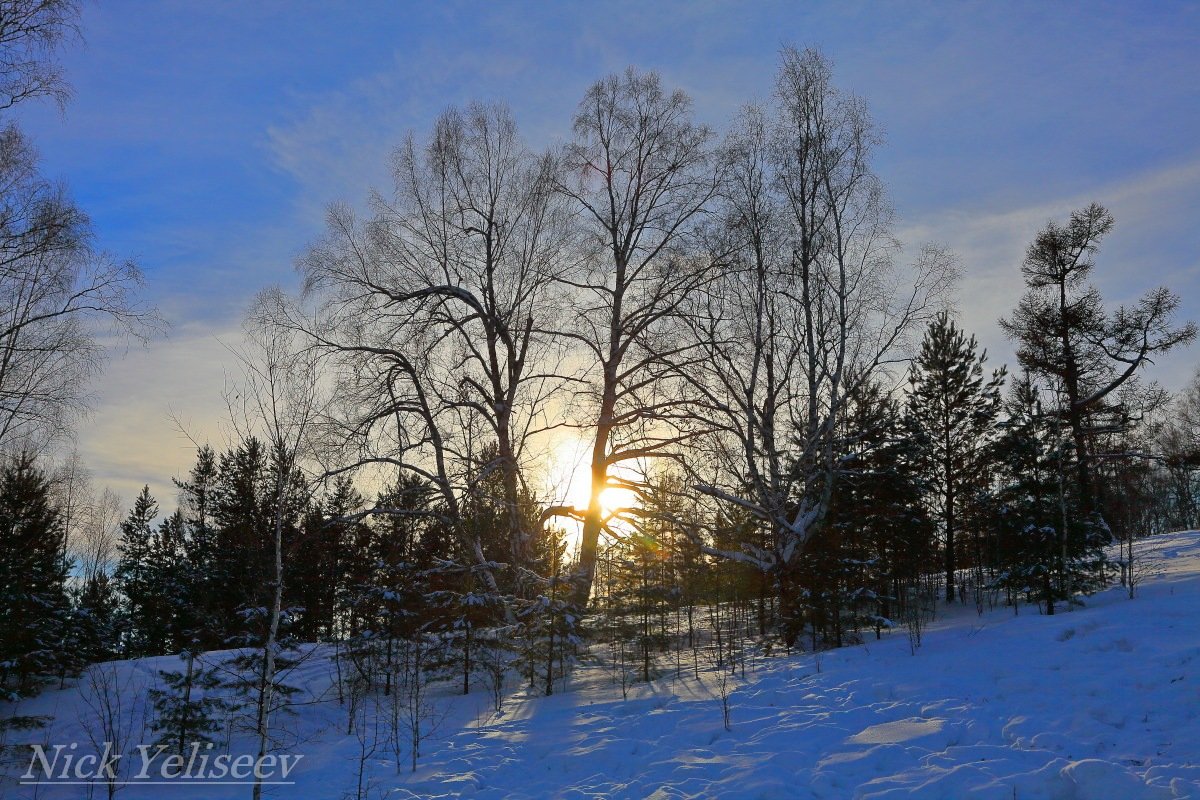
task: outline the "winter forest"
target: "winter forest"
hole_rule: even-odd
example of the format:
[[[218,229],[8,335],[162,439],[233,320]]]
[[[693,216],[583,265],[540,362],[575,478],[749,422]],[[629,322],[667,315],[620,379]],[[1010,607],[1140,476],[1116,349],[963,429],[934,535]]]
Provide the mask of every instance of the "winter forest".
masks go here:
[[[396,144],[376,183],[328,206],[323,227],[295,244],[295,282],[262,288],[245,311],[241,341],[226,343],[228,382],[211,388],[222,409],[223,440],[195,440],[191,468],[127,498],[105,488],[71,447],[110,351],[165,336],[169,320],[149,299],[139,261],[108,251],[64,183],[46,173],[20,119],[26,107],[71,101],[59,54],[79,45],[81,7],[75,0],[1,0],[0,19],[0,734],[0,797],[69,796],[20,781],[35,743],[127,748],[124,764],[88,779],[87,797],[138,796],[134,746],[152,743],[164,757],[206,754],[341,754],[304,793],[260,775],[198,797],[566,796],[566,784],[448,783],[468,767],[438,755],[464,713],[491,731],[584,689],[632,705],[661,693],[704,692],[714,738],[754,727],[741,697],[771,675],[855,673],[851,653],[891,646],[916,671],[940,625],[1065,625],[1084,614],[1138,614],[1141,588],[1164,571],[1161,535],[1200,528],[1200,371],[1175,392],[1156,383],[1156,361],[1196,343],[1178,293],[1147,272],[1132,302],[1103,297],[1097,279],[1128,268],[1106,256],[1106,240],[1123,225],[1099,198],[1029,230],[1024,255],[1006,267],[1024,293],[998,322],[1016,357],[1007,365],[988,354],[958,304],[963,267],[945,244],[899,240],[898,212],[873,165],[885,142],[868,106],[819,46],[779,46],[769,92],[728,119],[699,119],[690,96],[657,72],[635,66],[598,77],[573,106],[559,109],[568,138],[541,147],[522,136],[520,115],[489,96],[455,105]],[[876,796],[780,775],[777,783],[718,792],[705,782],[666,796]],[[1003,784],[991,797],[1142,797],[1079,778],[1076,795],[1038,784]],[[1132,766],[1145,797],[1187,797],[1196,768],[1167,784]],[[963,665],[1017,656],[982,636],[963,645]],[[657,784],[628,785],[589,796],[647,796]],[[1174,703],[1196,703],[1194,667]],[[628,705],[635,728],[658,707]],[[523,736],[559,737],[532,724]]]

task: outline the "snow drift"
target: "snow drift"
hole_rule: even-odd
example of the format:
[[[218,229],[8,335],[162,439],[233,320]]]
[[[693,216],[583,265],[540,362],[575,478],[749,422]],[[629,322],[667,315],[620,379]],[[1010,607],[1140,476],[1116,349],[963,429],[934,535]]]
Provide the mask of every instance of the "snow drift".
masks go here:
[[[303,755],[287,783],[265,787],[268,798],[380,797],[395,798],[892,798],[896,797],[1090,800],[1200,797],[1200,531],[1150,537],[1137,546],[1150,573],[1133,601],[1118,587],[1092,597],[1085,607],[1047,618],[1031,606],[976,614],[973,608],[942,609],[914,656],[903,632],[834,652],[755,658],[731,696],[731,730],[726,731],[713,673],[636,685],[626,701],[603,667],[580,667],[563,693],[549,698],[513,693],[498,717],[484,692],[465,696],[438,694],[438,724],[414,773],[400,772],[382,750],[364,759],[361,739],[345,734],[346,714],[332,691],[334,670],[327,651],[317,648],[292,677],[304,696],[296,714],[279,722],[290,740],[288,752]],[[81,688],[67,687],[23,704],[20,713],[52,715],[55,720],[41,731],[10,734],[10,743],[87,741]],[[151,786],[127,779],[120,800],[177,797],[248,797],[248,786]],[[88,796],[86,786],[20,785],[19,776],[30,761],[26,748],[6,771],[0,797],[74,798]],[[176,667],[170,658],[118,663],[121,685],[136,687],[152,684],[157,669]],[[232,752],[249,752],[250,743],[234,738]]]

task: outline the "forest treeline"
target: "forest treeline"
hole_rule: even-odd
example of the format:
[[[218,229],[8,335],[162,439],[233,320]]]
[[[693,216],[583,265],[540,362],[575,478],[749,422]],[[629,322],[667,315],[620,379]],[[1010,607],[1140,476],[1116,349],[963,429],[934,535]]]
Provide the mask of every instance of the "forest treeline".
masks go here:
[[[665,653],[696,646],[698,617],[741,619],[741,634],[782,649],[835,647],[899,626],[914,634],[939,602],[1058,611],[1116,580],[1135,590],[1134,537],[1200,525],[1200,374],[1174,397],[1145,374],[1156,358],[1195,339],[1196,326],[1176,319],[1180,298],[1161,287],[1120,308],[1105,303],[1093,282],[1115,219],[1097,203],[1046,223],[1011,270],[1026,292],[1000,323],[1017,352],[1011,368],[992,365],[954,306],[955,256],[940,245],[901,246],[885,190],[870,164],[880,139],[863,101],[835,85],[831,64],[818,50],[783,49],[771,99],[747,106],[717,134],[694,119],[689,97],[636,68],[596,81],[576,108],[570,141],[540,152],[525,145],[507,108],[483,103],[444,112],[426,135],[406,138],[390,160],[392,185],[360,205],[334,204],[324,234],[298,259],[303,291],[264,290],[247,316],[242,382],[227,399],[235,441],[223,449],[203,446],[166,507],[146,489],[126,512],[92,491],[80,469],[57,466],[47,445],[67,422],[96,351],[72,309],[48,318],[36,309],[62,306],[80,281],[98,281],[106,315],[137,335],[155,322],[129,295],[137,271],[94,256],[82,221],[47,238],[34,206],[67,218],[78,212],[41,180],[16,139],[0,210],[6,298],[44,285],[43,263],[59,264],[54,284],[25,305],[4,301],[26,327],[0,333],[0,594],[0,688],[14,701],[103,660],[183,653],[187,664],[156,700],[180,744],[205,734],[209,710],[186,698],[202,680],[239,680],[258,697],[254,728],[264,747],[301,642],[329,643],[347,658],[347,678],[390,693],[405,669],[501,691],[508,672],[549,694],[583,642],[605,642],[628,673],[649,681]],[[583,440],[592,492],[582,508],[547,489],[545,452],[567,438]],[[207,677],[193,654],[228,649],[244,661]],[[603,491],[613,487],[634,499],[614,508]]]

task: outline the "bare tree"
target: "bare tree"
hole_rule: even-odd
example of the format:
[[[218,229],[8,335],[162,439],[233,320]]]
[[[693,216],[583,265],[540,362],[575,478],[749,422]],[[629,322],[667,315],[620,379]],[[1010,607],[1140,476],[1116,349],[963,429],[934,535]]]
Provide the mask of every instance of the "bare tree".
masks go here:
[[[575,602],[581,608],[587,605],[594,579],[600,536],[608,524],[600,497],[605,488],[616,485],[638,490],[638,480],[619,467],[645,457],[678,456],[678,446],[691,435],[662,362],[680,353],[680,345],[669,336],[669,322],[685,300],[710,280],[707,260],[698,257],[696,231],[703,211],[717,189],[717,179],[710,153],[710,130],[691,121],[691,100],[682,91],[664,92],[658,75],[630,70],[595,82],[581,102],[574,119],[575,140],[563,150],[561,191],[579,210],[584,231],[582,258],[574,269],[563,271],[558,279],[572,291],[578,314],[576,326],[559,332],[584,352],[588,416],[584,419],[590,448],[591,492],[586,510],[558,506],[547,511],[583,521]]]
[[[907,275],[894,267],[897,244],[891,234],[891,213],[868,159],[876,138],[863,103],[833,87],[830,65],[819,52],[784,50],[773,108],[748,108],[721,150],[727,169],[711,249],[724,267],[711,289],[688,305],[690,357],[677,363],[676,371],[694,394],[693,409],[713,430],[688,464],[696,489],[728,519],[751,518],[759,534],[733,550],[715,548],[689,528],[708,554],[747,563],[773,576],[778,585],[786,638],[790,646],[797,633],[792,567],[824,520],[845,444],[838,441],[839,424],[853,395],[897,358],[912,328],[929,317],[953,278],[950,256],[936,247],[927,247]]]
[[[67,431],[72,417],[86,408],[85,380],[96,372],[103,351],[97,339],[99,322],[142,337],[158,325],[157,316],[135,300],[142,278],[135,264],[118,262],[93,249],[89,218],[71,201],[64,188],[44,178],[38,171],[38,156],[27,138],[11,123],[0,129],[0,448],[38,448]],[[70,93],[56,58],[60,46],[77,35],[80,4],[77,0],[0,0],[0,112],[28,99],[49,96],[62,105]]]
[[[284,583],[283,536],[286,521],[308,500],[319,479],[304,469],[317,461],[313,423],[325,412],[316,361],[311,352],[298,346],[291,332],[269,324],[267,313],[276,301],[276,292],[269,290],[261,294],[248,319],[246,349],[235,353],[243,368],[243,380],[227,396],[231,420],[243,437],[260,433],[268,443],[272,457],[272,512],[270,516],[273,563],[270,585],[270,603],[266,616],[266,630],[261,643],[261,659],[254,705],[254,732],[258,744],[257,758],[259,762],[272,748],[271,719],[277,708],[276,681]],[[262,793],[261,778],[256,771],[253,792],[254,800],[259,800]]]
[[[0,110],[8,109],[27,99],[49,96],[62,106],[71,92],[57,61],[58,50],[66,42],[79,37],[78,20],[82,4],[76,0],[1,0],[0,5]]]
[[[348,800],[365,800],[370,797],[375,786],[375,782],[370,775],[369,766],[374,759],[380,745],[380,702],[376,699],[372,698],[357,709],[351,712],[354,717],[352,721],[352,731],[357,747],[356,759],[355,788],[353,792],[344,792],[342,797]]]
[[[133,671],[122,673],[122,665],[118,663],[103,663],[90,666],[81,679],[79,719],[81,726],[98,756],[98,772],[106,789],[107,797],[111,800],[125,784],[122,767],[128,747],[140,738],[145,729],[145,714],[143,700],[147,689]]]
[[[97,495],[90,471],[83,466],[77,452],[71,452],[54,472],[53,480],[63,523],[67,533],[69,549],[73,556],[77,574],[84,581],[96,578],[101,573],[109,571],[114,564],[119,538],[119,525],[123,512],[121,500],[112,490],[106,488]]]
[[[1177,524],[1187,528],[1200,527],[1200,488],[1197,484],[1197,478],[1200,473],[1200,369],[1197,370],[1190,381],[1174,400],[1163,420],[1157,424],[1155,434],[1156,446],[1163,465],[1168,475]]]
[[[138,268],[130,262],[119,263],[92,248],[89,220],[58,187],[37,174],[37,155],[21,133],[10,126],[0,132],[0,447],[12,447],[18,440],[25,446],[42,444],[66,432],[73,416],[86,409],[85,381],[98,369],[103,350],[96,336],[104,330],[96,326],[106,324],[119,333],[143,338],[159,326],[158,317],[135,298],[142,279]]]
[[[98,498],[94,497],[84,511],[83,517],[75,530],[75,539],[68,544],[77,555],[80,576],[87,580],[111,569],[115,562],[119,538],[120,523],[124,508],[120,498],[112,489],[105,488]]]
[[[388,740],[398,774],[406,757],[411,771],[415,773],[421,754],[421,745],[437,731],[445,716],[445,711],[438,706],[435,697],[431,695],[431,680],[430,667],[435,655],[434,644],[426,636],[418,635],[402,641],[400,656],[391,668],[397,671],[395,683],[396,689],[388,698]]]
[[[554,164],[524,147],[507,108],[476,105],[442,115],[423,147],[410,137],[394,156],[394,193],[372,197],[372,218],[361,223],[347,207],[335,206],[328,215],[328,235],[300,260],[308,295],[319,302],[319,310],[309,318],[281,306],[280,323],[305,332],[314,347],[336,355],[343,400],[337,435],[348,444],[345,470],[374,465],[427,480],[438,493],[437,513],[459,541],[488,592],[499,590],[481,540],[463,524],[466,502],[487,490],[489,476],[499,472],[503,505],[507,509],[511,558],[518,566],[525,561],[531,533],[521,497],[528,494],[522,473],[531,440],[550,427],[548,395],[560,382],[555,343],[543,330],[552,326],[549,278],[569,231],[561,199],[554,192]]]

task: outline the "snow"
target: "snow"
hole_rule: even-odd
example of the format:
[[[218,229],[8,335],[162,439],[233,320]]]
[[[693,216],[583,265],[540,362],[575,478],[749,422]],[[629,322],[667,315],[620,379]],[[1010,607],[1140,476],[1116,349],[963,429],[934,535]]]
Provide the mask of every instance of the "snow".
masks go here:
[[[603,666],[583,666],[574,673],[564,691],[549,698],[511,694],[500,717],[491,716],[487,693],[438,696],[444,718],[414,773],[398,773],[383,753],[370,762],[375,797],[395,798],[796,798],[947,798],[1081,800],[1200,797],[1200,531],[1150,537],[1137,546],[1151,572],[1132,601],[1119,586],[1088,599],[1087,606],[1047,618],[1031,605],[976,614],[973,608],[942,609],[913,656],[903,629],[874,642],[823,653],[753,658],[731,694],[732,731],[724,730],[716,676],[670,678],[633,686],[626,701]],[[296,677],[314,703],[286,723],[303,758],[293,775],[297,785],[267,787],[267,797],[324,798],[353,797],[359,744],[345,733],[345,713],[330,693],[331,665],[319,650],[300,667]],[[68,741],[80,738],[78,690],[49,691],[21,709],[22,713],[54,713],[58,718],[37,740]],[[131,783],[118,794],[122,800],[169,797],[245,797],[246,787],[195,787],[168,791]],[[120,666],[146,680],[171,659],[149,659]],[[41,786],[38,798],[79,798],[78,787]],[[0,796],[33,797],[30,787],[14,787],[9,780]]]

